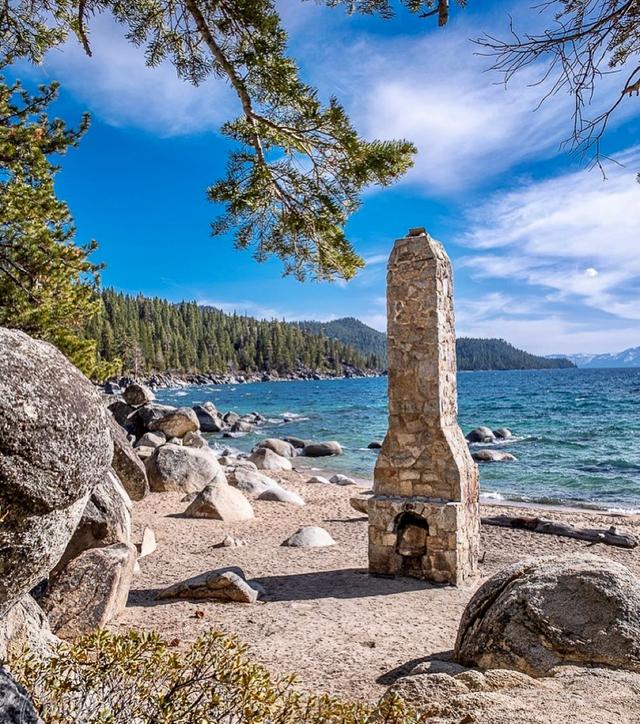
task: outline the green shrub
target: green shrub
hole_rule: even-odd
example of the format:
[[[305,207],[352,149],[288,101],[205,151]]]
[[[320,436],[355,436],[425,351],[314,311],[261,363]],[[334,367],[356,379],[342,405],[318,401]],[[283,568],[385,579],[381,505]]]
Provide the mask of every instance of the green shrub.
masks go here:
[[[272,677],[265,667],[248,659],[245,647],[235,638],[211,631],[200,637],[183,653],[156,634],[133,631],[119,635],[100,630],[69,644],[63,643],[50,659],[38,658],[28,652],[9,663],[13,674],[31,693],[34,705],[46,724],[295,724],[343,723],[348,724],[409,724],[420,721],[398,698],[390,698],[375,706],[359,703],[344,702],[329,696],[313,696],[300,693],[295,687],[295,676]]]

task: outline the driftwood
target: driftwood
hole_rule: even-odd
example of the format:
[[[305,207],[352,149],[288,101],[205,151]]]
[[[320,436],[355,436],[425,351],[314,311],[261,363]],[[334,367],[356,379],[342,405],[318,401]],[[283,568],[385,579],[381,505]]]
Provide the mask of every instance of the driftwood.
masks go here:
[[[637,537],[631,534],[622,532],[612,526],[607,529],[597,529],[577,528],[570,524],[537,517],[514,517],[506,515],[497,515],[499,516],[481,518],[481,522],[486,525],[490,525],[566,537],[588,541],[592,543],[599,543],[626,548],[635,548],[639,542]]]

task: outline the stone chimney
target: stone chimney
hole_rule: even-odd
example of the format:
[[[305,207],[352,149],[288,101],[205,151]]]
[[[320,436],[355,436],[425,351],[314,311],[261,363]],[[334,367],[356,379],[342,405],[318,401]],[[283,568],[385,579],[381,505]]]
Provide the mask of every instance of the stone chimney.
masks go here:
[[[456,357],[451,264],[442,245],[420,228],[410,230],[407,237],[396,241],[388,265],[387,290],[388,324],[388,430],[375,468],[374,493],[369,503],[369,568],[371,573],[385,575],[405,575],[436,582],[458,585],[474,573],[477,563],[479,538],[478,473],[457,420]]]

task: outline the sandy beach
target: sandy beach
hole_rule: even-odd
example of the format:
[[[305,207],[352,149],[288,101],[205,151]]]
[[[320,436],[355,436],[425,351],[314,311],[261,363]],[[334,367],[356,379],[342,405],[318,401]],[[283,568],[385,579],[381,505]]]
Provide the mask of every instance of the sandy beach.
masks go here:
[[[187,643],[209,628],[235,634],[248,645],[252,655],[276,673],[297,673],[303,690],[360,699],[376,699],[394,679],[420,662],[433,658],[446,658],[453,647],[459,619],[467,602],[480,583],[505,565],[524,557],[585,551],[608,557],[629,567],[637,576],[640,572],[638,552],[557,537],[482,525],[480,575],[469,585],[461,588],[439,587],[411,579],[386,579],[367,575],[367,519],[351,508],[349,498],[358,488],[305,483],[312,473],[301,468],[293,472],[276,474],[284,486],[301,494],[307,503],[304,507],[264,501],[253,501],[255,520],[235,524],[180,517],[186,506],[178,493],[151,494],[134,505],[134,541],[139,541],[144,527],[149,525],[157,535],[158,549],[140,561],[141,572],[134,578],[126,611],[110,628],[121,631],[133,627],[159,630],[165,638]],[[155,601],[158,590],[192,575],[227,566],[239,566],[250,580],[258,581],[266,591],[261,601],[253,605],[215,603],[210,601]],[[541,515],[589,527],[617,527],[640,534],[640,518],[545,508]],[[302,525],[324,526],[336,541],[336,546],[316,549],[282,548],[281,543]],[[482,505],[482,514],[512,513],[522,515],[522,506]],[[246,540],[246,546],[226,548],[219,545],[227,534]]]

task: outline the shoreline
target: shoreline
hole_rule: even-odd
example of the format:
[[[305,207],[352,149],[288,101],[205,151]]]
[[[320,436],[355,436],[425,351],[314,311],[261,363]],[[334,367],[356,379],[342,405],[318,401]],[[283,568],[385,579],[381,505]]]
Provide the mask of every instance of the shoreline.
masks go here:
[[[498,498],[492,497],[495,493],[480,493],[479,504],[483,506],[516,508],[525,510],[575,514],[614,517],[633,521],[640,520],[640,512],[623,512],[624,507],[609,509],[602,507],[582,507],[578,505],[564,505],[557,503],[548,503],[533,501],[524,501],[514,500],[504,497]],[[349,471],[327,467],[319,467],[303,465],[297,466],[295,462],[301,458],[292,458],[293,470],[299,473],[322,474],[329,477],[335,474],[341,474],[346,475],[355,481],[362,488],[371,489],[374,481]]]

